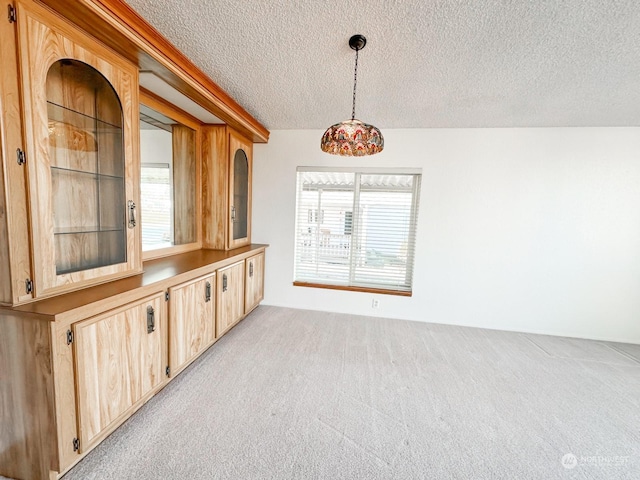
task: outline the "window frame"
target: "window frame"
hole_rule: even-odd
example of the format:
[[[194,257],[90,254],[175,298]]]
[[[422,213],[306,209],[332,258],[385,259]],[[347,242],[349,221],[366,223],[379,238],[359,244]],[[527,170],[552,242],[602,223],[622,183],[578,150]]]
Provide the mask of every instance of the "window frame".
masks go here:
[[[299,166],[296,170],[295,228],[294,235],[294,278],[293,285],[297,286],[363,292],[403,296],[412,296],[413,288],[413,278],[417,238],[417,231],[422,175],[422,169],[418,168],[334,167],[321,167]],[[346,284],[325,282],[313,280],[297,280],[300,242],[299,238],[302,218],[300,210],[309,208],[301,203],[301,192],[302,186],[299,180],[300,174],[305,172],[349,173],[354,175],[354,184],[348,191],[353,191],[353,207],[349,212],[351,216],[351,236],[350,245],[361,241],[355,211],[363,208],[360,197],[361,191],[360,175],[409,175],[413,176],[411,195],[411,205],[408,210],[410,224],[408,234],[408,246],[407,261],[404,273],[407,289],[394,288],[391,283],[387,286],[370,286],[358,285],[353,273],[356,268],[357,257],[350,251],[348,263],[349,278]],[[322,205],[309,207],[318,209]],[[347,218],[345,209],[345,223]]]

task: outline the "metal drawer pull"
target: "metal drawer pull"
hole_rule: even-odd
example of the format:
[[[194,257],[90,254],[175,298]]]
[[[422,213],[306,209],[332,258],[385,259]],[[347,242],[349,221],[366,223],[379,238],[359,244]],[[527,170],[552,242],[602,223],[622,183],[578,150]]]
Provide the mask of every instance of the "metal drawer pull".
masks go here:
[[[207,302],[211,301],[211,283],[207,281],[206,283],[205,290],[205,302]]]
[[[147,330],[148,334],[149,334],[155,331],[155,314],[154,310],[152,306],[148,306],[147,309]]]
[[[130,228],[134,228],[136,225],[136,203],[130,200],[129,199],[128,204],[129,219],[128,226]]]

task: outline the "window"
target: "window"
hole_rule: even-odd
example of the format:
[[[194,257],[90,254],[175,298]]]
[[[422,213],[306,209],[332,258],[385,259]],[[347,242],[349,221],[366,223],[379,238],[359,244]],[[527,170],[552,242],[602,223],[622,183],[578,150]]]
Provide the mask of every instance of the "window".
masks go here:
[[[377,291],[410,295],[412,287],[412,276],[421,174],[412,169],[389,172],[379,170],[325,169],[313,167],[299,167],[297,173],[297,205],[294,285],[313,285],[356,290]]]

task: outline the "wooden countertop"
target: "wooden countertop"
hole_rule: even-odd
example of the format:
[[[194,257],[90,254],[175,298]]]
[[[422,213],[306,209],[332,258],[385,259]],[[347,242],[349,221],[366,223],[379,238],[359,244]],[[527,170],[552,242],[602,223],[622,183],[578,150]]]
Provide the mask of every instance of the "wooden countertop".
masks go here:
[[[260,244],[253,244],[228,251],[203,249],[147,261],[143,263],[143,273],[49,298],[14,307],[3,307],[0,311],[30,317],[46,318],[51,321],[74,321],[104,312],[121,305],[165,290],[169,287],[212,272],[217,269],[244,259],[265,250],[268,245]]]

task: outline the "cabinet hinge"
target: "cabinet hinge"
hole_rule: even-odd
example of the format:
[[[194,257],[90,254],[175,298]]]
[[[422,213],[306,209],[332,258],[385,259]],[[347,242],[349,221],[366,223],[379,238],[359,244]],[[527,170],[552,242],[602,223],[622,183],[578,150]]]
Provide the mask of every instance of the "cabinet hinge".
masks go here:
[[[170,367],[168,366],[166,366],[166,371],[165,369],[166,375],[168,378],[170,375]]]
[[[16,9],[13,5],[9,4],[8,7],[8,17],[9,23],[13,23],[17,22],[17,14]]]
[[[33,283],[31,279],[26,279],[25,282],[25,289],[27,294],[29,294],[33,292]]]
[[[24,151],[22,149],[18,148],[16,151],[17,161],[18,165],[24,165],[26,162],[26,155]]]
[[[80,442],[78,438],[74,438],[73,441],[73,451],[75,452],[79,450],[80,446]]]
[[[165,292],[165,301],[169,301],[169,292],[167,292],[169,291]]]
[[[67,333],[67,345],[68,345],[72,344],[74,339],[74,335],[72,330],[68,330]]]

